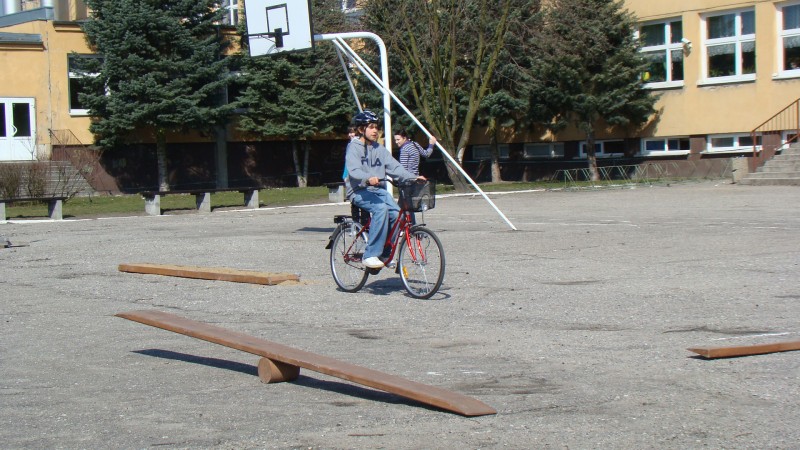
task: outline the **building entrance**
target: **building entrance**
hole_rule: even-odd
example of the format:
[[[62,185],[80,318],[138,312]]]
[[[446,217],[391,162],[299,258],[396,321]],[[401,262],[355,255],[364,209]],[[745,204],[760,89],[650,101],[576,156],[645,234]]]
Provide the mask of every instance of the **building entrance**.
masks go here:
[[[32,160],[36,159],[35,130],[35,100],[31,98],[0,98],[0,161],[9,161]]]

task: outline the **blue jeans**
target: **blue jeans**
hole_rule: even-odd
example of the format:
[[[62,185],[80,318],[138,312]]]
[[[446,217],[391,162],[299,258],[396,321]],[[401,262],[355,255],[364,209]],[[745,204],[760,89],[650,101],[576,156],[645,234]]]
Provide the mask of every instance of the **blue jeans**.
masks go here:
[[[363,256],[365,259],[371,257],[379,257],[382,253],[388,235],[389,227],[399,217],[399,207],[387,190],[379,188],[366,188],[354,192],[351,202],[357,206],[370,212],[371,216],[371,221],[369,233],[369,240],[367,247]]]

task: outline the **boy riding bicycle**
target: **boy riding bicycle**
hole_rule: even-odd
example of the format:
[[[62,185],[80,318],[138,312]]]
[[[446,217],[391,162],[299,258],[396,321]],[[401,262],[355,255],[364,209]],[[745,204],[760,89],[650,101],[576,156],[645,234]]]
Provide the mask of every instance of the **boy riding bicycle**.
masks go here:
[[[404,168],[400,164],[383,145],[377,142],[380,132],[378,117],[373,112],[366,110],[355,116],[353,122],[357,129],[356,136],[347,146],[346,155],[347,182],[352,192],[351,203],[370,212],[372,216],[368,244],[363,256],[363,263],[367,268],[379,269],[385,265],[380,259],[387,236],[389,227],[398,217],[400,208],[386,189],[383,181],[388,175],[401,181],[420,179],[425,181],[425,177],[415,175]]]

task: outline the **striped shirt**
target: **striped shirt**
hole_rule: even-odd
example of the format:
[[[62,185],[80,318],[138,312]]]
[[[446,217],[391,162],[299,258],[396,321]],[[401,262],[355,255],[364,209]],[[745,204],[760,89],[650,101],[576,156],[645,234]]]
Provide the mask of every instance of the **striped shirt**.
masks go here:
[[[415,142],[409,139],[400,149],[399,160],[400,164],[407,170],[415,175],[419,175],[419,169],[420,157],[429,157],[433,151],[433,145],[429,145],[427,149],[425,149]]]

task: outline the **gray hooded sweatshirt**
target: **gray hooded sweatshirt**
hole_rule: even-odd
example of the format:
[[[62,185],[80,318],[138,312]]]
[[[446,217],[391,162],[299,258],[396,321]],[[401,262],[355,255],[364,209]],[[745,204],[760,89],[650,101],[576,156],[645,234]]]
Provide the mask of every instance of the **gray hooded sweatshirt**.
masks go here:
[[[348,173],[347,190],[348,198],[354,192],[365,188],[376,189],[367,185],[367,180],[373,176],[382,179],[389,176],[400,181],[412,180],[418,177],[405,169],[391,154],[384,146],[378,143],[372,143],[367,146],[358,139],[353,139],[348,145],[346,151],[346,166]],[[385,183],[381,183],[381,188],[385,188]]]

